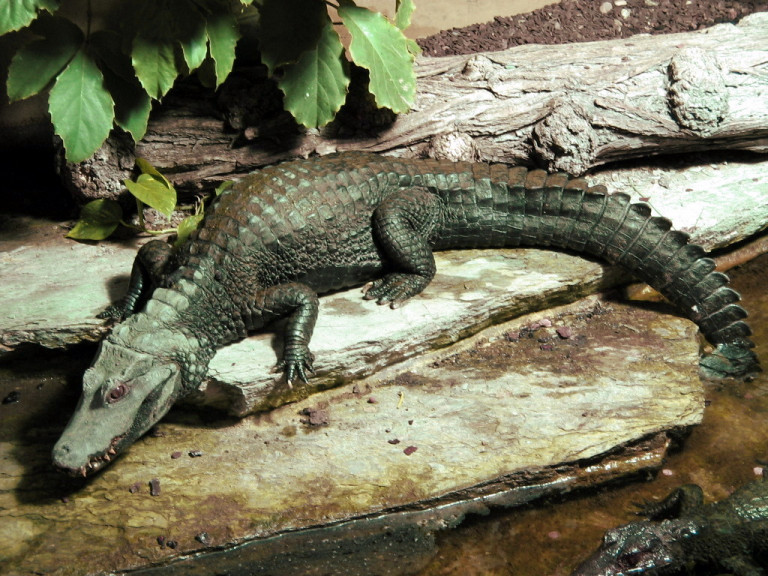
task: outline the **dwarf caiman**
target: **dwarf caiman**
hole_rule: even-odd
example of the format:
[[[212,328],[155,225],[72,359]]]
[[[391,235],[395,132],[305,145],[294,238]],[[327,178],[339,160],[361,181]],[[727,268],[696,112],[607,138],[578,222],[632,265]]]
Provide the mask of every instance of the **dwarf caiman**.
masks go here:
[[[702,570],[725,571],[736,576],[765,576],[768,572],[768,478],[768,469],[764,469],[762,480],[747,484],[722,501],[704,506],[702,488],[691,483],[675,490],[661,502],[643,506],[641,512],[651,520],[634,522],[606,532],[599,549],[573,572],[571,576],[620,576],[662,574],[703,574]]]
[[[121,321],[102,342],[93,364],[84,374],[82,399],[52,454],[56,466],[79,475],[98,470],[155,424],[178,398],[198,388],[217,349],[277,319],[285,318],[284,347],[280,365],[289,383],[313,371],[309,344],[318,311],[318,294],[364,284],[365,298],[395,307],[424,290],[436,273],[432,250],[525,246],[556,247],[590,255],[621,265],[662,293],[697,323],[716,351],[702,361],[713,369],[736,373],[750,371],[756,362],[739,297],[700,246],[689,244],[686,234],[672,230],[669,220],[652,216],[649,207],[567,175],[485,163],[455,163],[424,159],[396,159],[368,153],[342,153],[270,166],[242,178],[216,200],[199,228],[177,252],[160,240],[148,243],[138,252],[126,297],[105,313]]]

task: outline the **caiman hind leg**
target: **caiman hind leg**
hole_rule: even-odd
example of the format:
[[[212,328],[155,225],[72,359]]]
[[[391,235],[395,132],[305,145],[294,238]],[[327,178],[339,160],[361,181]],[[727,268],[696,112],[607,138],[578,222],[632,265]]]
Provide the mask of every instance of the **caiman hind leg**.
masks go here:
[[[300,283],[285,283],[260,290],[256,295],[253,311],[248,313],[246,324],[255,327],[282,318],[288,318],[285,328],[283,356],[275,368],[283,371],[290,386],[297,375],[302,381],[307,382],[307,372],[313,373],[313,356],[308,347],[315,325],[319,308],[318,296],[310,287]]]
[[[152,240],[141,247],[138,252],[133,264],[127,293],[119,302],[111,305],[98,315],[99,318],[108,318],[122,320],[138,311],[148,299],[156,287],[162,284],[170,270],[175,252],[169,243],[159,240]]]
[[[388,198],[377,207],[372,216],[372,229],[375,241],[387,259],[387,264],[395,270],[387,274],[381,279],[371,282],[363,288],[364,298],[370,300],[375,299],[378,304],[389,304],[394,308],[423,291],[435,275],[436,268],[432,250],[429,243],[430,236],[441,221],[441,203],[439,198],[424,188],[413,188],[402,190]]]

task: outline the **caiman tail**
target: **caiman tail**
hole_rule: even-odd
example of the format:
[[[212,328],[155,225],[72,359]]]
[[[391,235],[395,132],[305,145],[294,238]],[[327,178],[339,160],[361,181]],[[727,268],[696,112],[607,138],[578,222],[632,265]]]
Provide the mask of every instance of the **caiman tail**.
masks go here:
[[[624,267],[639,279],[651,285],[697,324],[708,341],[716,347],[714,353],[702,359],[702,374],[715,377],[744,375],[758,368],[748,325],[743,321],[747,313],[738,303],[740,295],[728,286],[728,276],[715,270],[715,263],[700,246],[689,243],[689,235],[672,229],[671,221],[662,217],[652,217],[649,205],[631,202],[629,195],[620,193],[608,194],[603,186],[590,186],[582,179],[517,167],[475,164],[471,166],[474,183],[473,194],[440,193],[446,203],[447,216],[435,248],[506,246],[550,246],[587,254]],[[478,233],[479,227],[492,233]],[[476,242],[467,242],[473,236]]]

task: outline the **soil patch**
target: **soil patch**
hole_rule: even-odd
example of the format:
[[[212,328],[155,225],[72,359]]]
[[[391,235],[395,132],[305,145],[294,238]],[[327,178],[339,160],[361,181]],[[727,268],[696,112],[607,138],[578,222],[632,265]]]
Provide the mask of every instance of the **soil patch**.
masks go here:
[[[612,2],[596,0],[563,0],[558,4],[553,4],[531,12],[508,17],[497,17],[491,22],[472,25],[464,28],[447,30],[417,41],[427,56],[444,56],[489,51],[498,51],[522,44],[558,44],[624,38],[639,34],[662,34],[693,31],[721,23],[734,23],[752,12],[768,11],[768,3],[764,0],[722,1],[640,0],[616,0]]]

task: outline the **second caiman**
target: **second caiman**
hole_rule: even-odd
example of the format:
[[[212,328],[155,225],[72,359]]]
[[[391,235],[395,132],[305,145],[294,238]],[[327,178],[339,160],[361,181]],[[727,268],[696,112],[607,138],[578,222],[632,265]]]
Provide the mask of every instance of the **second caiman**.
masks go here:
[[[455,163],[424,159],[397,159],[366,153],[341,153],[267,167],[241,179],[219,197],[198,229],[177,252],[159,240],[143,246],[134,264],[127,296],[106,314],[121,321],[102,342],[92,366],[84,373],[82,398],[52,454],[56,467],[81,476],[101,469],[164,416],[176,400],[198,388],[217,349],[277,319],[286,318],[282,366],[289,383],[313,371],[309,345],[319,307],[318,294],[364,284],[365,298],[396,307],[425,289],[435,274],[433,250],[527,246],[560,248],[593,256],[621,266],[656,289],[696,323],[716,350],[701,365],[715,373],[741,375],[757,367],[744,310],[737,303],[740,298],[701,247],[692,244],[664,218],[652,216],[648,205],[631,203],[626,194],[610,194],[601,186],[590,187],[584,179],[523,168],[481,163]]]
[[[601,547],[574,571],[570,576],[628,576],[680,574],[721,574],[723,570],[735,576],[765,576],[768,571],[768,470],[764,469],[762,479],[744,486],[725,499],[708,505],[703,504],[703,491],[698,485],[690,484],[678,488],[659,503],[645,505],[641,512],[650,520],[633,522],[606,532]]]

